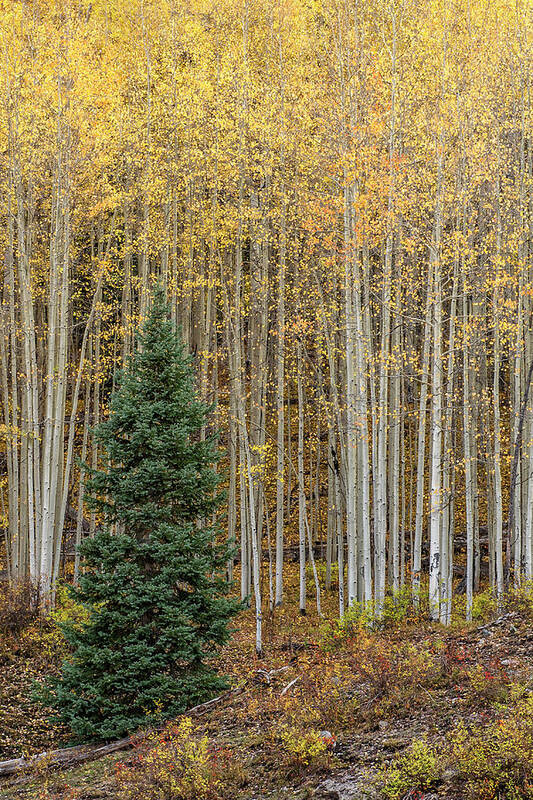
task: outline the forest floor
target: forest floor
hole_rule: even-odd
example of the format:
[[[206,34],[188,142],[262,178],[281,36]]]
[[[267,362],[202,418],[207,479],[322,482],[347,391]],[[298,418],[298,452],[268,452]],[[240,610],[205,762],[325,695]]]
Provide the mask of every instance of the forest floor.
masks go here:
[[[191,778],[208,784],[205,797],[247,800],[322,798],[353,800],[357,798],[480,800],[532,798],[533,722],[533,602],[528,591],[516,596],[505,608],[497,610],[486,593],[476,601],[476,620],[468,626],[456,619],[450,628],[430,623],[403,601],[388,604],[380,631],[369,629],[357,615],[342,625],[335,621],[335,592],[325,599],[324,618],[319,619],[309,596],[309,614],[300,616],[290,596],[286,605],[264,620],[264,655],[260,660],[253,654],[254,620],[252,609],[241,613],[234,636],[222,653],[220,668],[229,676],[233,690],[205,712],[191,715],[190,741],[205,740],[211,772]],[[133,748],[71,768],[53,769],[44,759],[35,768],[0,782],[0,797],[9,800],[92,800],[110,798],[138,800],[181,797],[161,790],[165,770],[184,742],[184,730],[178,722],[137,741]],[[30,620],[21,630],[0,637],[0,760],[63,747],[65,732],[49,726],[45,713],[31,700],[31,681],[57,668],[61,647],[56,624]],[[191,800],[202,795],[189,787]]]

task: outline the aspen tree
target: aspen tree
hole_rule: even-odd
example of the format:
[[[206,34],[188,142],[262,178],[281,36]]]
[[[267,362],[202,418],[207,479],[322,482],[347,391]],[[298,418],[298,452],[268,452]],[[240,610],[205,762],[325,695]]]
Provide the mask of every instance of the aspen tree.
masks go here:
[[[385,235],[381,300],[381,322],[379,362],[379,387],[377,391],[376,426],[376,439],[374,447],[377,449],[374,506],[375,588],[376,614],[381,615],[385,596],[386,574],[387,506],[388,465],[387,453],[388,445],[389,366],[391,323],[391,292],[393,249],[396,235],[394,218],[395,164],[397,144],[397,129],[398,55],[398,33],[399,17],[397,5],[392,1],[390,8],[391,42],[386,44],[390,60],[390,99],[387,146],[389,187],[385,225]]]
[[[442,131],[435,143],[437,153],[436,157],[437,177],[434,219],[429,255],[429,269],[433,274],[433,316],[431,426],[432,447],[431,453],[430,525],[429,584],[429,597],[430,615],[432,619],[438,619],[440,614],[441,547],[441,529],[443,494],[442,489],[442,401],[443,397],[442,334],[442,319],[443,309],[441,241],[443,222],[443,182],[445,137]],[[447,63],[447,30],[444,34],[441,73],[441,82],[440,105],[444,103],[445,87],[445,75]]]
[[[299,609],[301,614],[306,614],[306,536],[307,514],[304,474],[304,398],[302,369],[303,371],[302,347],[299,338],[297,344],[297,381],[298,411],[298,452],[297,456],[298,506],[299,563]]]

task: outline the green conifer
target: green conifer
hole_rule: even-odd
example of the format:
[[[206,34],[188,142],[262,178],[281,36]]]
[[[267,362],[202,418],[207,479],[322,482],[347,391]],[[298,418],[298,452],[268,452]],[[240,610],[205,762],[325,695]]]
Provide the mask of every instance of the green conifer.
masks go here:
[[[69,726],[78,740],[104,740],[126,735],[145,725],[173,717],[225,688],[225,681],[214,671],[212,661],[218,647],[228,639],[228,622],[240,605],[228,596],[229,587],[223,572],[229,556],[227,547],[215,543],[216,530],[209,523],[221,500],[214,464],[217,458],[216,440],[199,436],[210,409],[196,398],[192,365],[171,322],[162,289],[158,288],[137,349],[127,365],[112,396],[109,418],[94,431],[110,462],[106,470],[92,471],[87,486],[90,506],[102,514],[103,529],[82,544],[83,571],[78,589],[73,589],[75,599],[89,609],[88,623],[65,625],[65,635],[73,651],[62,667],[61,675],[48,684],[45,699],[55,707],[58,718]]]

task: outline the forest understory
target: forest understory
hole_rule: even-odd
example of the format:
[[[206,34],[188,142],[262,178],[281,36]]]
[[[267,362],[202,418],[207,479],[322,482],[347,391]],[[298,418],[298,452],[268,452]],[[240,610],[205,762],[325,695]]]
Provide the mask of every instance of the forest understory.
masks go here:
[[[426,608],[415,611],[405,595],[389,601],[379,629],[372,630],[361,616],[348,615],[342,623],[336,618],[335,591],[324,595],[324,618],[319,619],[313,609],[303,617],[291,601],[265,619],[264,657],[250,659],[250,642],[255,622],[253,611],[244,610],[237,620],[237,632],[222,653],[220,666],[230,678],[232,688],[214,705],[133,738],[132,746],[101,758],[56,769],[50,755],[36,760],[33,766],[1,779],[0,796],[6,800],[83,800],[164,797],[165,771],[184,746],[184,719],[187,743],[204,741],[208,767],[196,751],[191,758],[193,773],[190,797],[195,797],[194,780],[209,780],[213,798],[252,800],[292,798],[358,798],[478,800],[491,797],[531,797],[529,780],[533,750],[533,591],[527,587],[513,594],[499,610],[488,590],[475,596],[473,623],[465,623],[461,608],[456,607],[450,627],[430,622]],[[5,603],[1,615],[1,730],[0,759],[28,757],[66,747],[65,732],[47,725],[46,712],[31,700],[31,682],[57,669],[64,652],[56,622],[74,612],[66,599],[48,621],[29,616],[15,630]],[[297,573],[289,571],[288,597],[298,594]]]

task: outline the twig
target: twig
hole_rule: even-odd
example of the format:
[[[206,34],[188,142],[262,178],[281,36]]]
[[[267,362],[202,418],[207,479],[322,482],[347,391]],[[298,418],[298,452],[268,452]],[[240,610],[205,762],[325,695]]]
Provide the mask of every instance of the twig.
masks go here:
[[[286,685],[282,691],[281,690],[280,696],[284,696],[289,690],[292,686],[293,686],[300,680],[301,676],[298,676]]]

